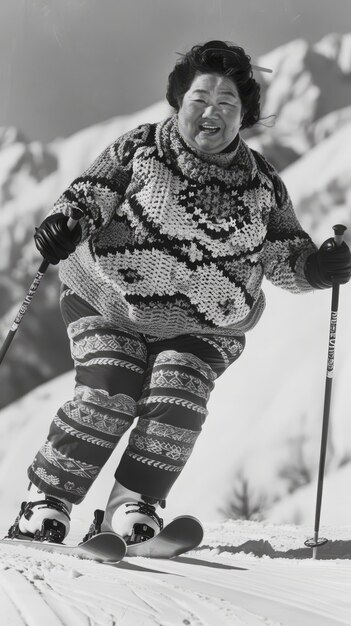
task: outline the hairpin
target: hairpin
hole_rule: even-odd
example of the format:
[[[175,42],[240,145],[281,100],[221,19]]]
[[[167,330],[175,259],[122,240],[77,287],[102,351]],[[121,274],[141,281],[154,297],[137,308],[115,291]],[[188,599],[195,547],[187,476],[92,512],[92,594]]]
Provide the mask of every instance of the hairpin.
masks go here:
[[[268,73],[273,73],[273,70],[268,68],[263,67],[254,65],[251,65],[252,68],[256,70]]]
[[[234,56],[238,56],[236,52],[232,50],[224,48],[208,48],[202,52],[203,55],[207,53],[208,52],[223,52],[233,54]],[[273,73],[273,70],[268,68],[251,64],[252,69],[254,69],[260,71],[269,73]]]

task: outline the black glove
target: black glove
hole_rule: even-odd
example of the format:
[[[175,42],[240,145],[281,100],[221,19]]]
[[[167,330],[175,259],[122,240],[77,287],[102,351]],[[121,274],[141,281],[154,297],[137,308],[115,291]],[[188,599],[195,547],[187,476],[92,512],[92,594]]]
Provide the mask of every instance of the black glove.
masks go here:
[[[60,212],[47,217],[36,230],[34,237],[36,247],[45,259],[54,265],[58,264],[60,260],[66,259],[71,253],[75,251],[76,247],[80,240],[82,232],[79,222],[72,231],[67,227],[68,218]]]
[[[307,258],[304,270],[306,278],[312,287],[318,289],[322,289],[331,287],[333,283],[344,284],[350,280],[351,274],[351,255],[350,250],[345,241],[338,247],[332,237],[324,242],[318,251],[312,254]]]

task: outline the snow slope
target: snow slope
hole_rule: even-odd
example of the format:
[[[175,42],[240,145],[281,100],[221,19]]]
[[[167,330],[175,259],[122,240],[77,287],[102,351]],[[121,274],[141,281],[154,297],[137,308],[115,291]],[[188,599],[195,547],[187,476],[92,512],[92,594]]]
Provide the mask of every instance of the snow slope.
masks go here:
[[[351,621],[351,596],[350,592],[351,554],[350,527],[329,529],[330,543],[319,549],[317,561],[310,558],[311,550],[304,547],[304,529],[253,523],[228,522],[223,524],[207,526],[203,543],[197,550],[171,560],[138,558],[127,559],[115,566],[100,564],[61,555],[51,555],[18,546],[0,546],[0,596],[2,623],[7,626],[145,626],[326,626],[349,625]]]

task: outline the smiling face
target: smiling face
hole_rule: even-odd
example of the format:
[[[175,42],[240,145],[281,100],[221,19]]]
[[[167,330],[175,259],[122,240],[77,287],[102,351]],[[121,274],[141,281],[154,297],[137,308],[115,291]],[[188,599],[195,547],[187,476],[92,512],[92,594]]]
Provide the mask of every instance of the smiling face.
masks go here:
[[[189,89],[185,94],[178,115],[178,125],[179,131],[184,140],[192,147],[200,151],[208,154],[221,152],[233,141],[239,130],[244,113],[238,91],[232,79],[221,75],[213,74],[203,74],[197,73]]]

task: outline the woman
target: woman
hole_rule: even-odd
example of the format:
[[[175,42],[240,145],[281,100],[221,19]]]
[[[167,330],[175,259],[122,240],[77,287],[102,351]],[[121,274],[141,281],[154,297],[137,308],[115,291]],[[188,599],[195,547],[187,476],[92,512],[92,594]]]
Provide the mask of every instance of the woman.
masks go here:
[[[60,525],[59,542],[69,531],[69,515],[73,504],[79,504],[120,439],[137,417],[129,442],[120,461],[102,522],[97,520],[93,531],[114,530],[131,542],[148,539],[163,525],[157,512],[189,458],[207,414],[207,403],[215,381],[241,354],[245,345],[245,334],[256,325],[266,305],[261,285],[264,276],[277,286],[298,293],[349,281],[351,270],[350,251],[344,243],[339,249],[329,243],[318,251],[297,220],[285,186],[274,168],[258,153],[250,149],[240,136],[240,131],[257,123],[260,113],[260,87],[254,79],[250,59],[241,48],[218,40],[195,46],[179,60],[169,77],[167,97],[176,114],[156,124],[144,124],[115,141],[61,196],[34,236],[38,250],[54,265],[60,261],[61,307],[69,338],[76,371],[75,396],[58,410],[47,438],[27,472],[31,483],[28,498],[10,532],[10,536],[40,534],[44,519],[57,519]],[[70,233],[66,219],[78,209],[83,213],[79,225]],[[134,524],[142,520],[148,532],[136,536]]]

